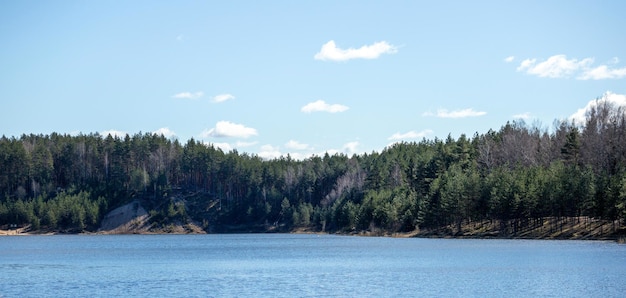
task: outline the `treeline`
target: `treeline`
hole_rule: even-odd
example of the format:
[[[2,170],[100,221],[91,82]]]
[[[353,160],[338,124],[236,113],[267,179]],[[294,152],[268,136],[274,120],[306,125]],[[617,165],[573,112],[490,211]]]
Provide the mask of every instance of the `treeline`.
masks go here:
[[[599,100],[596,107],[589,111],[584,124],[557,122],[551,131],[517,122],[508,123],[498,130],[475,135],[395,144],[379,152],[349,156],[340,154],[316,156],[303,160],[294,160],[288,156],[271,160],[235,151],[227,152],[192,139],[183,144],[156,134],[138,134],[122,138],[95,134],[73,136],[56,134],[46,135],[24,135],[19,138],[0,138],[0,226],[11,224],[30,225],[37,229],[76,230],[96,231],[106,211],[136,199],[140,199],[158,224],[173,220],[193,220],[202,224],[207,231],[219,231],[232,226],[248,227],[259,226],[288,229],[300,227],[329,231],[358,231],[375,229],[391,232],[433,228],[451,225],[460,227],[463,223],[490,220],[515,229],[540,222],[547,217],[584,217],[623,221],[626,217],[626,118],[624,109]]]

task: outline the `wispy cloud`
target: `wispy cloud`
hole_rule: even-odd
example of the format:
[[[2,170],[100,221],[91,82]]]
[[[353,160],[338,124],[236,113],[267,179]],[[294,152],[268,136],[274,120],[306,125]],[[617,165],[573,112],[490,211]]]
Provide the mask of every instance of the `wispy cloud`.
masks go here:
[[[289,140],[285,145],[285,146],[287,149],[296,150],[305,150],[309,149],[309,145],[308,144],[304,144],[294,140]]]
[[[171,130],[167,127],[162,127],[164,128],[160,128],[154,131],[153,130],[153,134],[162,135],[167,138],[171,138],[177,135]]]
[[[435,116],[441,118],[460,118],[475,117],[482,116],[487,114],[487,112],[481,111],[474,111],[473,108],[468,108],[466,109],[450,111],[446,109],[439,109],[435,115],[431,112],[427,112],[423,113],[423,116]]]
[[[98,133],[102,136],[106,138],[109,134],[110,135],[115,138],[126,138],[124,137],[128,134],[127,133],[123,131],[113,130],[108,130]]]
[[[349,109],[347,106],[339,104],[327,104],[325,101],[321,100],[316,100],[318,101],[312,102],[307,104],[301,108],[301,111],[306,113],[319,112],[327,112],[332,113],[343,112]]]
[[[201,91],[197,91],[199,92],[183,92],[173,95],[172,98],[181,99],[196,99],[200,98],[204,96],[204,93]]]
[[[398,140],[413,139],[422,138],[433,133],[433,131],[429,129],[428,129],[418,132],[414,131],[410,131],[405,133],[396,133],[387,139],[389,140]]]
[[[220,94],[213,97],[212,100],[213,102],[218,103],[224,102],[226,101],[236,99],[234,98],[236,97],[231,94],[226,93],[224,94]]]
[[[514,56],[509,56],[505,58],[504,61],[508,63],[513,62],[515,58]]]
[[[515,119],[521,119],[525,120],[530,118],[530,113],[526,112],[525,113],[517,114],[513,115],[512,117]]]
[[[605,102],[615,106],[622,107],[626,108],[626,95],[613,93],[613,92],[608,91],[599,99],[595,99],[588,102],[586,106],[580,109],[568,118],[578,124],[584,124],[586,121],[586,116],[588,112],[592,109]]]
[[[247,127],[241,124],[238,124],[227,121],[218,121],[215,127],[205,131],[201,133],[201,138],[214,137],[227,137],[246,138],[258,135],[257,130],[253,128]]]
[[[539,61],[535,58],[523,60],[517,68],[517,72],[523,72],[540,77],[555,78],[566,78],[575,77],[580,80],[620,79],[626,77],[626,67],[622,68],[612,68],[606,64],[593,67],[594,59],[590,57],[579,60],[574,58],[569,60],[565,55],[554,55],[543,61]],[[618,63],[619,59],[613,57],[612,64]]]
[[[379,58],[380,55],[385,54],[392,54],[397,53],[398,50],[396,46],[390,44],[385,41],[381,41],[370,45],[365,45],[357,49],[353,48],[344,49],[338,48],[333,39],[322,46],[321,50],[313,56],[315,60],[328,61],[345,61],[353,59],[374,59]]]

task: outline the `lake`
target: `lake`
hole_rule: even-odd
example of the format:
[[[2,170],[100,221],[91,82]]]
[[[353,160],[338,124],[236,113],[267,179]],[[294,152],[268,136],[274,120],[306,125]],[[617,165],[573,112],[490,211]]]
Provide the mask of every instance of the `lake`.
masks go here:
[[[398,238],[295,234],[229,234],[225,235],[89,235],[11,236],[0,237],[0,297],[285,297],[498,297],[541,296],[564,297],[623,297],[626,292],[626,246],[611,242],[585,241],[499,240]]]

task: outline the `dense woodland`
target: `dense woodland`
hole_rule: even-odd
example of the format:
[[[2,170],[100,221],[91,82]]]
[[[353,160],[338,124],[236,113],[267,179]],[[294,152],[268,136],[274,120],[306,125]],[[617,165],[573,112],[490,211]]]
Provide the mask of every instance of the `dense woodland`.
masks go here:
[[[138,134],[121,138],[96,134],[74,136],[57,134],[45,135],[25,135],[0,139],[0,227],[10,225],[30,226],[34,229],[73,232],[97,230],[104,215],[114,208],[137,199],[149,210],[153,226],[190,221],[198,222],[207,232],[228,231],[228,227],[277,227],[284,231],[299,228],[341,232],[377,230],[396,232],[451,226],[477,221],[493,221],[512,228],[535,224],[549,217],[588,218],[624,221],[626,217],[626,118],[624,109],[599,100],[598,106],[590,111],[584,124],[557,121],[553,128],[547,129],[518,122],[508,123],[498,130],[473,135],[395,144],[379,152],[349,156],[340,154],[316,156],[303,160],[294,160],[288,156],[271,160],[235,151],[226,152],[193,139],[183,143],[153,134]]]

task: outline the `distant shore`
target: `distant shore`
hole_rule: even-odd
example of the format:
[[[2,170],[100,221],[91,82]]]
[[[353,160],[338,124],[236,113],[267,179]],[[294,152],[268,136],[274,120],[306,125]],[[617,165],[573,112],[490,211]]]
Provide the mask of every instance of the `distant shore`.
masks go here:
[[[42,234],[44,233],[35,232],[31,232],[29,226],[25,227],[23,227],[12,229],[0,229],[0,236],[13,235],[33,235]]]
[[[546,218],[532,223],[511,220],[504,224],[499,221],[479,221],[457,225],[450,225],[432,229],[424,229],[403,233],[386,233],[382,231],[371,231],[355,232],[354,235],[403,237],[477,239],[526,239],[549,240],[592,240],[615,241],[626,244],[626,226],[620,225],[619,221],[598,220],[586,217],[564,217],[562,218]]]
[[[423,238],[446,238],[499,239],[575,240],[592,240],[615,241],[626,244],[626,226],[620,225],[619,221],[613,221],[601,220],[584,217],[568,217],[566,218],[548,218],[531,223],[516,221],[510,221],[505,224],[498,221],[481,221],[445,226],[434,229],[418,229],[408,232],[391,232],[380,229],[353,231],[323,231],[307,228],[284,229],[251,227],[232,227],[223,229],[213,234],[238,233],[283,233],[306,234],[328,234],[362,236],[374,236],[408,238],[414,237]],[[167,229],[152,230],[140,229],[136,230],[130,229],[91,232],[87,231],[66,231],[32,230],[28,226],[11,229],[0,229],[0,236],[27,235],[85,234],[206,234],[206,232],[198,227],[190,227],[186,225],[168,227]]]

